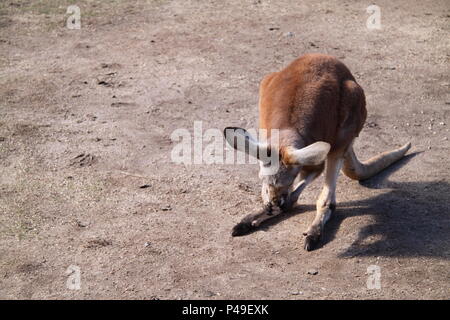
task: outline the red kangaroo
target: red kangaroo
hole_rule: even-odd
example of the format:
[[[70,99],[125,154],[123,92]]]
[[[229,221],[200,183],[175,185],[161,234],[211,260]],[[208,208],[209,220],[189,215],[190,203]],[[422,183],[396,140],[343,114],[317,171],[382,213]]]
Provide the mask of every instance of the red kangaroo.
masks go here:
[[[245,217],[233,230],[232,236],[242,235],[259,226],[261,222],[277,215],[290,208],[297,200],[302,190],[325,170],[325,181],[323,189],[316,203],[317,212],[314,220],[305,232],[305,249],[309,251],[313,249],[323,236],[325,223],[328,221],[336,206],[335,192],[337,179],[340,170],[351,179],[360,180],[368,179],[404,156],[410,147],[409,143],[397,149],[380,154],[364,162],[357,160],[352,144],[362,129],[367,115],[364,91],[358,84],[347,67],[334,57],[321,54],[306,54],[295,60],[283,70],[266,75],[260,84],[259,101],[259,127],[268,131],[266,139],[259,141],[252,137],[244,128],[229,127],[224,130],[225,139],[236,149],[257,157],[260,164],[261,173],[268,164],[259,156],[265,153],[279,158],[277,171],[272,174],[260,174],[262,181],[262,198],[266,208],[262,212]],[[278,130],[278,141],[271,141],[271,132],[274,128]],[[243,144],[236,143],[241,138],[247,142]]]

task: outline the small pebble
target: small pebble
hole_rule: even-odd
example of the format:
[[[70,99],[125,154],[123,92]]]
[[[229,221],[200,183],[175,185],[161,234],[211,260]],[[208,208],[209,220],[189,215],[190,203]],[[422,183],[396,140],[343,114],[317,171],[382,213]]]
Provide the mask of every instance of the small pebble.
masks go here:
[[[208,290],[208,291],[205,292],[205,296],[208,297],[212,297],[216,295],[214,292]]]
[[[170,205],[168,205],[163,207],[160,209],[163,211],[170,211],[172,209]]]
[[[83,228],[87,227],[87,224],[82,222],[78,220],[77,219],[76,223],[78,227]]]

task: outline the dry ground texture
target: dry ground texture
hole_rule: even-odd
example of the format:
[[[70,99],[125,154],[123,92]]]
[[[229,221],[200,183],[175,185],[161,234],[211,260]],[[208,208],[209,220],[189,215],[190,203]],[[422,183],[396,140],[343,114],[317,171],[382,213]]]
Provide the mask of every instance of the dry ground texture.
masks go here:
[[[368,1],[270,1],[266,0],[196,1],[4,0],[0,2],[0,298],[63,299],[84,298],[205,299],[311,299],[450,298],[450,181],[449,146],[450,110],[449,41],[450,3],[446,0],[406,1],[376,1],[381,10],[382,30],[366,29]],[[236,126],[255,128],[257,121],[258,84],[265,74],[281,69],[293,59],[309,51],[336,55],[349,67],[366,92],[369,117],[355,148],[361,159],[412,141],[410,155],[382,174],[362,184],[341,176],[337,188],[338,210],[326,229],[328,235],[316,251],[304,252],[302,233],[315,216],[314,204],[324,178],[320,178],[302,194],[297,209],[246,237],[231,238],[230,229],[245,215],[260,208],[257,165],[181,165],[171,162],[171,133],[178,128],[193,130],[194,121],[202,121],[203,129]],[[81,30],[66,29],[67,7],[75,3],[81,8]],[[81,290],[67,288],[67,268],[72,265],[81,268]],[[366,288],[369,265],[381,267],[381,290]]]

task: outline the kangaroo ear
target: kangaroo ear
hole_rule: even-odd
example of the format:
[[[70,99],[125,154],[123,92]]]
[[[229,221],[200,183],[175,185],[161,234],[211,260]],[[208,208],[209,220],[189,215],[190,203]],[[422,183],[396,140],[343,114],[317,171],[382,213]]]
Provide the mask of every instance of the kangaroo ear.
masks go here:
[[[236,127],[228,127],[224,129],[224,136],[227,142],[235,149],[246,153],[258,159],[262,160],[263,157],[271,157],[270,150],[266,145],[259,142],[250,135],[245,129]]]
[[[304,165],[318,165],[324,162],[329,151],[331,146],[325,142],[319,141],[308,146],[300,149],[293,148],[291,147],[286,149],[286,157],[285,161],[289,164]]]

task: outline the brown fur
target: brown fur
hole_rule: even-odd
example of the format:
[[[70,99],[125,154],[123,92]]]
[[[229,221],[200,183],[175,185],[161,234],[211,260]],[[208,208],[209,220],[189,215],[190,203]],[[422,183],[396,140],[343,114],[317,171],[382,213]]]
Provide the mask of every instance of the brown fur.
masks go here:
[[[280,148],[283,158],[288,156],[282,151],[285,146],[293,145],[298,149],[318,141],[325,141],[331,145],[331,153],[341,150],[346,149],[361,130],[367,114],[363,89],[359,86],[346,66],[333,57],[321,54],[308,54],[297,59],[284,69],[279,72],[271,73],[262,80],[260,87],[259,118],[260,128],[265,129],[270,133],[270,129],[281,129]],[[289,159],[282,159],[289,164]]]

